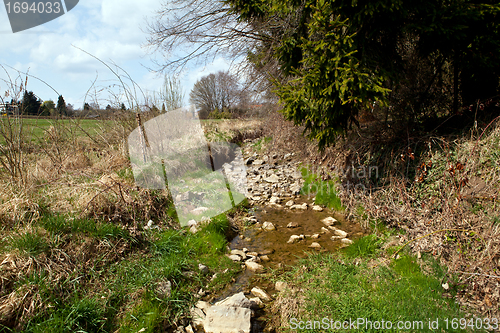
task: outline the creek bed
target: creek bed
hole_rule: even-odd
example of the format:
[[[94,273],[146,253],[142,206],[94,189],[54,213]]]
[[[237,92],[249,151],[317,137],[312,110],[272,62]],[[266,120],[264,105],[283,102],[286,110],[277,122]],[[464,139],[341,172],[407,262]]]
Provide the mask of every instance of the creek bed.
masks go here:
[[[273,269],[285,269],[289,266],[294,264],[298,259],[306,257],[309,252],[333,252],[344,246],[339,239],[332,241],[333,231],[322,233],[322,227],[327,227],[321,220],[327,217],[334,217],[338,222],[335,227],[348,233],[348,238],[353,240],[362,236],[367,232],[358,224],[347,221],[338,213],[325,209],[321,212],[312,210],[310,207],[306,210],[282,208],[274,208],[270,206],[256,206],[253,213],[261,225],[264,222],[271,222],[277,230],[264,230],[256,225],[251,226],[232,239],[229,245],[230,249],[241,250],[245,247],[250,252],[256,252],[260,254],[266,254],[269,260],[258,262],[265,267]],[[219,300],[241,291],[248,292],[253,286],[257,285],[271,294],[275,292],[273,283],[267,279],[263,279],[249,269],[245,269],[236,279],[237,280],[217,295],[216,299]],[[307,238],[291,244],[287,243],[291,235],[303,235]],[[311,206],[311,202],[305,197],[300,197],[294,201],[299,204],[306,202]],[[309,246],[314,242],[319,243],[322,247],[318,249]],[[299,226],[292,228],[286,228],[291,221]],[[310,236],[319,233],[319,238],[313,240]]]

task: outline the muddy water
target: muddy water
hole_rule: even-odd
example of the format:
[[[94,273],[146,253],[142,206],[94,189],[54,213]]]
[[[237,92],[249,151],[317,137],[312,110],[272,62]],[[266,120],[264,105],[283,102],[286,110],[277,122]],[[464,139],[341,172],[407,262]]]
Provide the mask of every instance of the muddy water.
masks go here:
[[[366,233],[359,225],[347,221],[340,215],[327,209],[321,212],[313,211],[310,207],[305,211],[280,208],[271,208],[267,206],[255,207],[255,215],[260,223],[267,222],[273,223],[277,230],[267,231],[255,226],[250,227],[242,232],[230,242],[230,249],[240,249],[247,248],[249,252],[256,252],[260,254],[267,254],[269,261],[262,260],[259,264],[274,269],[284,269],[313,252],[334,252],[342,246],[340,240],[332,240],[333,231],[325,233],[320,229],[326,226],[320,221],[326,217],[333,216],[340,222],[334,226],[348,233],[348,238],[353,240],[362,236]],[[218,295],[217,299],[222,299],[235,293],[242,291],[248,292],[253,286],[259,286],[270,293],[274,293],[274,287],[271,281],[263,279],[249,270],[244,270],[233,284]],[[292,244],[287,243],[291,235],[305,235],[305,239]],[[306,202],[311,205],[311,201],[303,198],[293,200],[299,204]],[[320,243],[321,249],[315,249],[310,247],[312,242]],[[299,225],[294,228],[286,228],[291,221]],[[320,234],[319,238],[315,239],[310,238],[314,234]]]

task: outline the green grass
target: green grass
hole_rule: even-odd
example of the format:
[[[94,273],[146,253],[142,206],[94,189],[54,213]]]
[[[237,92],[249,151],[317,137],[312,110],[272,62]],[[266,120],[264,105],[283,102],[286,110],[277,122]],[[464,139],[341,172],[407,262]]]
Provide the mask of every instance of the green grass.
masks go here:
[[[22,118],[21,122],[23,126],[23,132],[26,136],[26,141],[38,144],[46,137],[45,131],[52,126],[58,128],[60,125],[65,135],[69,135],[84,136],[86,132],[90,134],[95,134],[95,132],[100,130],[100,127],[110,124],[110,122],[105,120],[87,119],[65,119],[61,120],[45,119],[34,119]],[[3,130],[10,123],[14,131],[18,131],[19,127],[19,123],[13,118],[0,117],[0,126]],[[5,139],[0,136],[0,143],[4,143]]]
[[[370,258],[375,256],[383,241],[382,239],[373,234],[361,238],[357,240],[349,246],[343,249],[343,252],[347,257],[352,258],[361,257]]]
[[[202,226],[196,234],[181,230],[150,230],[138,239],[131,237],[127,231],[111,223],[89,219],[79,219],[61,216],[46,216],[38,222],[36,231],[12,236],[9,245],[30,256],[36,256],[42,253],[50,254],[49,250],[58,246],[54,239],[65,239],[64,245],[75,247],[90,238],[98,239],[104,244],[109,244],[111,251],[124,242],[130,244],[128,252],[119,259],[106,259],[106,252],[90,254],[94,259],[84,264],[75,262],[76,266],[68,277],[54,282],[52,272],[42,266],[19,278],[13,287],[23,296],[26,290],[35,290],[42,305],[30,318],[24,318],[21,327],[24,332],[124,332],[155,332],[162,331],[186,315],[190,306],[196,301],[194,295],[201,288],[215,292],[225,286],[240,270],[240,266],[225,256],[227,241],[225,235],[230,225],[225,215],[213,217],[211,223]],[[158,283],[171,281],[171,295],[161,295],[157,289]],[[209,268],[209,274],[202,274],[198,267],[201,263]],[[0,332],[10,332],[8,328],[0,327]]]
[[[10,248],[19,250],[21,254],[29,256],[35,257],[42,253],[50,251],[50,243],[44,235],[40,231],[36,230],[37,231],[29,231],[25,233],[21,233],[13,236],[10,239]]]
[[[117,225],[112,223],[102,221],[98,221],[94,219],[84,219],[59,215],[46,215],[41,219],[40,224],[46,230],[51,233],[60,235],[63,234],[73,234],[80,233],[100,239],[132,239],[128,231]]]
[[[301,190],[301,194],[307,196],[315,196],[315,203],[319,205],[323,205],[337,211],[342,211],[346,209],[342,204],[340,199],[337,194],[336,189],[336,180],[331,180],[325,181],[321,180],[321,177],[311,172],[306,168],[301,168],[301,171],[304,182],[303,186]]]
[[[264,137],[258,139],[257,142],[253,143],[252,146],[255,150],[259,151],[268,143],[272,141],[272,137]]]
[[[323,318],[328,318],[327,322],[329,326],[336,321],[355,321],[359,318],[364,319],[356,327],[356,332],[374,332],[379,331],[366,322],[373,322],[389,321],[395,326],[391,329],[383,330],[388,332],[409,331],[430,332],[450,330],[452,318],[464,318],[464,314],[460,312],[459,306],[454,302],[452,297],[457,290],[450,290],[448,298],[442,296],[445,292],[441,284],[447,273],[431,258],[425,258],[425,273],[415,257],[405,254],[386,267],[381,265],[375,268],[368,267],[367,263],[378,251],[381,241],[374,234],[360,239],[339,254],[312,254],[288,273],[288,280],[302,289],[305,300],[303,310],[287,328],[295,329],[301,320],[304,328],[309,320],[311,329],[306,329],[305,332],[325,332],[325,326],[314,329],[314,321],[323,324]],[[409,329],[397,329],[398,322],[420,325]],[[429,319],[434,320],[440,318],[438,330],[429,329]],[[354,264],[354,258],[362,258],[361,263]],[[448,329],[446,329],[444,319],[449,318]]]

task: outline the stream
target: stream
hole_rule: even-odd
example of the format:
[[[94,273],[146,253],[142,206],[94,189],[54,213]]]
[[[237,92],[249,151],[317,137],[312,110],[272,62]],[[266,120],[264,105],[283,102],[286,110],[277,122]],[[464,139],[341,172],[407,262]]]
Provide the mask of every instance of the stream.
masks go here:
[[[333,252],[344,246],[339,239],[331,240],[334,235],[333,229],[325,230],[326,226],[321,220],[328,217],[334,217],[338,222],[333,226],[348,233],[348,237],[353,240],[362,236],[366,233],[359,225],[345,220],[342,215],[327,209],[320,211],[314,211],[310,207],[314,204],[304,196],[298,196],[293,200],[297,204],[308,203],[309,209],[301,210],[258,205],[253,207],[253,215],[258,222],[241,231],[237,236],[232,239],[229,245],[231,250],[243,250],[250,254],[259,254],[259,263],[266,268],[286,270],[300,259],[306,257],[308,253],[317,252]],[[245,269],[245,265],[242,265],[243,271],[238,276],[234,282],[216,295],[212,296],[211,301],[219,301],[240,292],[248,294],[253,287],[259,287],[271,295],[276,293],[274,282],[249,269]],[[266,332],[265,328],[266,310],[258,311],[252,322],[252,333]],[[288,244],[291,235],[304,235],[304,239]],[[276,230],[264,230],[261,225],[265,222],[271,222]],[[309,246],[314,242],[318,243],[321,247],[316,249]],[[296,224],[293,228],[287,227],[290,223]]]
[[[228,177],[238,176],[241,172],[236,165],[244,163],[247,168],[247,184],[248,192],[246,196],[253,208],[249,210],[250,216],[243,217],[244,221],[238,221],[239,233],[229,241],[229,259],[241,263],[242,271],[231,284],[224,289],[203,299],[211,308],[203,310],[207,315],[203,324],[230,321],[239,330],[255,333],[269,332],[273,329],[267,324],[272,315],[269,303],[257,310],[251,318],[246,317],[244,330],[241,325],[245,311],[242,304],[237,302],[238,311],[231,307],[220,308],[216,305],[238,296],[244,302],[249,302],[255,295],[260,302],[276,295],[275,280],[271,275],[273,271],[280,274],[290,269],[297,261],[311,253],[332,253],[345,246],[366,233],[358,224],[344,220],[342,214],[316,205],[310,197],[299,194],[304,182],[300,170],[301,165],[299,161],[294,161],[293,153],[282,155],[261,155],[246,148],[245,161],[241,155],[234,160],[236,164],[226,170]],[[239,312],[231,318],[220,315],[221,311]],[[260,292],[253,292],[260,288]]]

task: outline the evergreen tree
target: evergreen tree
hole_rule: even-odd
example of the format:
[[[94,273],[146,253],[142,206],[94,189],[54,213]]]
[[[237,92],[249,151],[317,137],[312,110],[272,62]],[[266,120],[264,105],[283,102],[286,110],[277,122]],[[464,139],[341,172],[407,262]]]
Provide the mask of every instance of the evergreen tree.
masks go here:
[[[25,91],[23,98],[22,105],[22,113],[28,115],[38,115],[42,102],[40,99],[38,99],[32,91]]]
[[[65,101],[62,95],[61,94],[58,98],[57,106],[56,109],[59,115],[62,116],[66,116],[67,114],[67,109]]]
[[[500,5],[498,1],[446,0],[396,1],[375,0],[371,1],[279,0],[226,0],[239,20],[256,29],[251,33],[255,41],[253,59],[257,67],[266,62],[277,62],[280,73],[275,76],[274,83],[282,104],[285,117],[298,125],[303,125],[310,136],[319,142],[320,147],[330,144],[353,123],[357,123],[358,112],[372,106],[374,102],[386,106],[386,115],[400,123],[402,129],[438,116],[449,115],[459,111],[459,100],[466,106],[478,99],[490,98],[499,93],[500,59]]]

